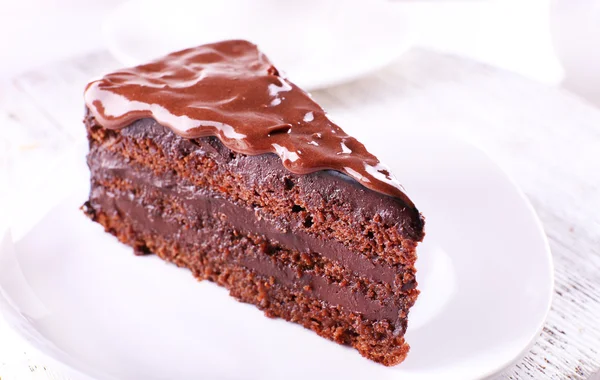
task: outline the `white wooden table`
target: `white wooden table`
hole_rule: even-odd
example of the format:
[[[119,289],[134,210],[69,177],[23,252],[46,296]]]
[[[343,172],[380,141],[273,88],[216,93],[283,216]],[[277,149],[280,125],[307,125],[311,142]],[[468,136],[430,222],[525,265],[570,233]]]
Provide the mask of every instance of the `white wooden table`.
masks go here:
[[[457,135],[482,147],[511,175],[528,196],[540,217],[550,241],[556,268],[556,288],[552,309],[543,332],[529,353],[501,375],[499,379],[587,379],[600,368],[600,110],[557,88],[547,86],[465,59],[424,50],[414,49],[388,68],[357,82],[314,93],[315,98],[333,114],[395,124],[407,132]],[[119,65],[105,52],[100,53],[49,66],[0,84],[0,164],[5,176],[0,179],[11,186],[0,189],[0,196],[9,196],[15,209],[24,201],[17,196],[35,188],[38,173],[63,149],[85,137],[81,121],[83,108],[82,89],[89,79]],[[0,321],[0,380],[38,379],[62,379],[61,375],[28,354],[28,350]]]

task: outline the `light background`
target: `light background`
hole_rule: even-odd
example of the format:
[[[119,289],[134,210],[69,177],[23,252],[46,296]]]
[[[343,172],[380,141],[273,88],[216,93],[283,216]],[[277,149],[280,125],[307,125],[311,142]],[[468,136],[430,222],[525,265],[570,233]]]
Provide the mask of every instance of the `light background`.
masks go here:
[[[549,24],[550,1],[546,0],[409,0],[399,2],[416,15],[420,35],[417,44],[464,55],[511,70],[546,83],[557,83],[561,78],[562,72],[553,52]],[[123,0],[27,0],[15,1],[3,0],[0,5],[0,52],[4,58],[0,62],[0,77],[8,77],[43,64],[103,48],[101,29],[102,19]]]
[[[405,4],[417,17],[420,35],[416,41],[418,45],[467,56],[517,73],[534,80],[549,84],[559,84],[563,74],[554,52],[550,30],[549,16],[550,2],[546,0],[473,0],[459,1],[437,0],[410,0]],[[60,60],[103,49],[101,27],[103,18],[123,0],[0,0],[0,80],[7,79],[20,73]],[[1,380],[48,379],[48,373],[39,370],[23,353],[24,347],[11,337],[10,332],[0,329],[0,376]]]

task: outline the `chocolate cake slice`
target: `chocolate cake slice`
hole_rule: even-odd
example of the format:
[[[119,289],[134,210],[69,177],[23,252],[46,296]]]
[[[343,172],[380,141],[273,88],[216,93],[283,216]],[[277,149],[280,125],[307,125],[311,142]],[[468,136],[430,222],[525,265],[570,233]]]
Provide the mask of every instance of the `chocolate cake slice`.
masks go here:
[[[147,64],[111,73],[87,86],[85,93],[87,112],[85,119],[89,142],[88,164],[91,172],[91,193],[84,209],[88,216],[139,254],[152,253],[189,270],[200,280],[208,279],[228,289],[233,298],[258,306],[268,317],[279,317],[301,325],[337,343],[354,347],[365,357],[388,366],[402,362],[410,348],[404,339],[409,311],[418,296],[415,277],[416,246],[423,238],[424,219],[393,176],[362,144],[334,124],[308,94],[280,75],[267,58],[252,43],[236,40],[210,44],[174,53]]]

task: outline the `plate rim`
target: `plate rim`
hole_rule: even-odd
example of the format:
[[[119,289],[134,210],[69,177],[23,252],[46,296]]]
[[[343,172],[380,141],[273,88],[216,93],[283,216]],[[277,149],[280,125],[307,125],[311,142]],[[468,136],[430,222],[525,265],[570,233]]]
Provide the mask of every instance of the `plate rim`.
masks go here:
[[[547,288],[548,293],[546,296],[548,301],[542,317],[539,322],[537,329],[531,336],[527,345],[513,358],[507,361],[496,369],[489,371],[481,376],[482,379],[489,379],[499,374],[506,369],[515,364],[534,347],[540,336],[547,322],[555,296],[555,285],[556,269],[549,240],[544,228],[543,223],[528,197],[512,176],[499,164],[481,147],[470,142],[466,141],[472,148],[477,150],[489,160],[510,184],[512,188],[516,191],[519,197],[524,203],[528,211],[534,222],[537,234],[542,239],[545,256],[548,260],[548,270],[550,286]]]

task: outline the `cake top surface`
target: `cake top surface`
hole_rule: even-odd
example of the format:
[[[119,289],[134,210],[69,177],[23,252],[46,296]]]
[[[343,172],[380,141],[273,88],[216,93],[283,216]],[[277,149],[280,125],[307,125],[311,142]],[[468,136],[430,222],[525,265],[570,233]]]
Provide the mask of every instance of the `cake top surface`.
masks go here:
[[[326,112],[305,92],[282,76],[263,53],[252,43],[242,40],[230,40],[188,49],[173,53],[147,64],[114,72],[88,84],[84,96],[87,107],[102,126],[111,129],[122,128],[141,118],[150,117],[185,138],[216,136],[231,150],[248,155],[275,153],[280,157],[284,166],[293,173],[302,174],[328,169],[343,172],[369,189],[404,200],[407,204],[412,205],[399,183],[374,155],[368,152],[362,143],[348,135],[328,118]]]

